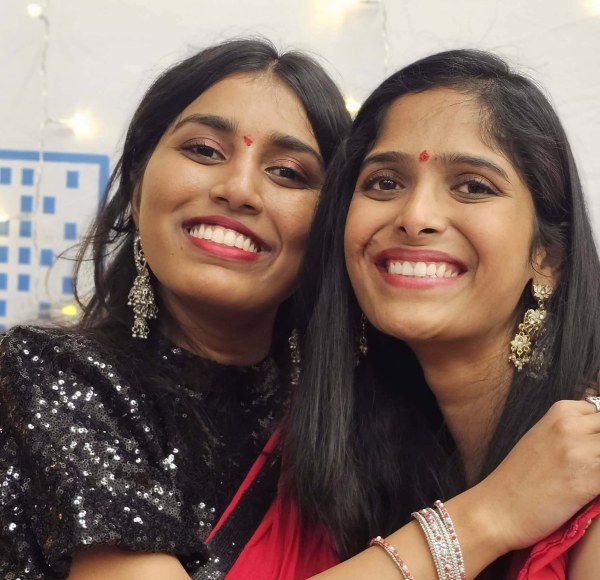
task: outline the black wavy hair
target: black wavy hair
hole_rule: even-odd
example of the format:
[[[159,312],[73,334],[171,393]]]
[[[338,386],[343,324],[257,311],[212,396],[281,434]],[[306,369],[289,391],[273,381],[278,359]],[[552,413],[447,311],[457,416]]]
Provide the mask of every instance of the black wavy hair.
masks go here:
[[[324,522],[334,536],[340,556],[346,558],[365,548],[370,537],[391,533],[409,520],[412,511],[459,493],[467,487],[461,460],[414,354],[404,343],[369,327],[369,355],[356,367],[356,342],[360,313],[344,263],[343,235],[346,217],[362,161],[374,143],[390,105],[403,96],[442,87],[459,91],[476,99],[482,109],[482,135],[507,156],[531,191],[535,207],[536,240],[563,259],[560,279],[548,306],[550,324],[543,340],[546,365],[542,374],[514,373],[507,401],[489,445],[481,479],[495,468],[525,432],[559,399],[580,398],[586,384],[594,382],[600,361],[600,266],[578,174],[566,135],[551,104],[536,84],[493,54],[475,50],[455,50],[429,56],[410,65],[386,79],[365,102],[355,120],[348,139],[335,158],[327,176],[309,240],[301,277],[300,298],[303,342],[301,383],[293,398],[284,431],[286,489],[297,499],[304,519]],[[525,310],[531,299],[525,289],[519,307]]]

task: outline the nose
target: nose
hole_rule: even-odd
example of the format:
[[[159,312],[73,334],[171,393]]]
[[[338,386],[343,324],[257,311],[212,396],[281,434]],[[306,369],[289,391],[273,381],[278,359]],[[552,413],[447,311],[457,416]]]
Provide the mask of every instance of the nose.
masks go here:
[[[251,214],[261,213],[263,206],[262,198],[260,194],[260,170],[250,157],[233,162],[223,167],[210,191],[210,198],[214,203],[229,207],[232,211]]]
[[[420,187],[416,187],[398,200],[400,206],[393,227],[409,240],[417,242],[432,235],[443,232],[447,226],[448,214],[447,209],[431,185]]]

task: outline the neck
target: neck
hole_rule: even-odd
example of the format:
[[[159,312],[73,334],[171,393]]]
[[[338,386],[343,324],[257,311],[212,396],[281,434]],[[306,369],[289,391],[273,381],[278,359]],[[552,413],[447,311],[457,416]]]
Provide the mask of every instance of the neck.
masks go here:
[[[226,307],[220,308],[210,305],[200,305],[179,299],[174,299],[171,295],[168,301],[162,301],[168,314],[164,316],[161,325],[161,331],[176,345],[203,357],[225,364],[238,365],[250,365],[262,361],[270,352],[273,326],[277,309],[273,308],[269,311],[252,312],[236,311]]]
[[[463,342],[457,346],[427,344],[411,345],[417,356],[423,369],[426,380],[436,397],[438,404],[461,455],[469,485],[476,483],[484,460],[489,441],[494,431],[506,400],[512,376],[511,369],[507,361],[507,341],[496,341],[492,345],[480,340],[469,346]]]

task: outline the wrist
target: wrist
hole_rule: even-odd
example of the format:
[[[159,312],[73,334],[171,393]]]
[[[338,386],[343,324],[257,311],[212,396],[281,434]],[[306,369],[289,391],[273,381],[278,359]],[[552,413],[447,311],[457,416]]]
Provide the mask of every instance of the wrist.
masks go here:
[[[467,571],[469,577],[473,578],[494,561],[512,549],[505,525],[503,524],[502,511],[505,506],[499,506],[486,490],[483,484],[478,485],[444,503],[453,520],[457,536],[461,546]]]

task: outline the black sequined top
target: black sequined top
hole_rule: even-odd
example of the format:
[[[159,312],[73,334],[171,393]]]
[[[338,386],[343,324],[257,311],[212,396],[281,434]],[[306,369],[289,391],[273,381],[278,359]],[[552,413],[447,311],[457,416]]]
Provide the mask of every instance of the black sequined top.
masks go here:
[[[131,349],[119,352],[82,335],[32,327],[18,327],[5,334],[0,347],[0,577],[4,580],[66,578],[73,554],[89,545],[108,544],[139,551],[164,551],[177,556],[193,579],[204,578],[202,567],[208,557],[203,542],[269,437],[280,415],[283,399],[275,366],[270,359],[253,367],[225,366],[193,355],[162,340],[151,342],[130,339]]]

